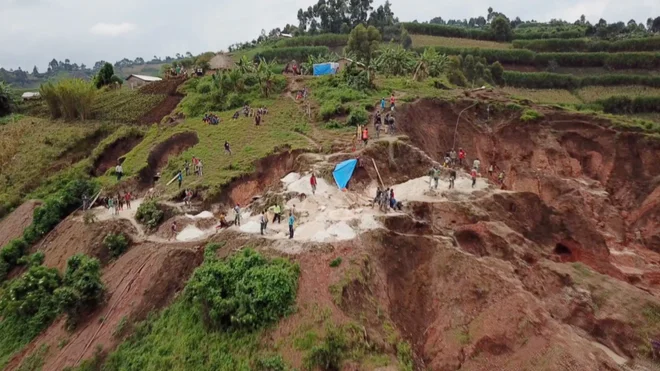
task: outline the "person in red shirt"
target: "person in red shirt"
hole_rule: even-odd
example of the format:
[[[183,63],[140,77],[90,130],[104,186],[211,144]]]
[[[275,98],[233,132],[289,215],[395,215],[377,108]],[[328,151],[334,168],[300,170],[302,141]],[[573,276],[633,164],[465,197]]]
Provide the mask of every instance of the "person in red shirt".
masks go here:
[[[463,165],[466,156],[466,152],[461,148],[459,148],[459,154],[458,152],[459,158],[459,164],[462,165]]]
[[[476,184],[477,172],[477,171],[474,167],[471,171],[472,183],[472,188],[474,188]]]
[[[362,139],[364,143],[365,147],[368,143],[368,128],[365,127],[362,132]]]
[[[314,173],[313,172],[310,178],[310,184],[312,189],[312,193],[315,194],[317,183],[317,179]]]
[[[395,97],[393,93],[392,92],[390,99],[390,110],[392,110],[393,112],[395,105]]]
[[[131,209],[131,202],[130,204],[131,198],[131,194],[130,192],[126,192],[124,198],[125,196],[126,205],[127,209]]]

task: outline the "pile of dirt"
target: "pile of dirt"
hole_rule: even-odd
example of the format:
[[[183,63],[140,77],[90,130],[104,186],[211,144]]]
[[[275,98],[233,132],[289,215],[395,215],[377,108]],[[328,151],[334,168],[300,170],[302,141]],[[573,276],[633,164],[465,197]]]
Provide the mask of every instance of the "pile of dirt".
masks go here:
[[[34,211],[41,203],[35,200],[31,200],[25,202],[15,210],[0,221],[0,247],[6,245],[9,241],[22,236],[24,229],[31,225],[33,217]]]
[[[193,132],[182,132],[174,135],[164,141],[159,143],[151,150],[147,160],[147,166],[140,171],[139,176],[140,185],[144,188],[153,185],[153,178],[156,173],[166,165],[170,156],[177,156],[189,148],[195,146],[199,141],[197,134]]]
[[[110,252],[103,245],[104,238],[109,234],[114,234],[123,233],[128,236],[133,235],[137,235],[137,231],[129,221],[121,219],[104,221],[99,221],[94,223],[86,224],[82,221],[80,216],[73,215],[67,218],[60,223],[38,244],[34,246],[35,251],[42,251],[45,255],[44,265],[50,267],[56,268],[62,271],[66,268],[67,259],[76,254],[84,254],[98,258],[103,266],[109,263],[111,259]]]
[[[180,85],[186,81],[186,77],[182,76],[180,77],[168,78],[150,83],[139,88],[139,93],[144,94],[157,94],[174,95],[178,94],[177,90]]]
[[[103,270],[102,280],[106,286],[107,294],[105,304],[86,317],[73,333],[66,330],[64,317],[57,321],[13,358],[5,370],[16,370],[25,358],[36,349],[46,345],[48,350],[45,355],[43,370],[59,370],[76,365],[82,360],[91,358],[99,346],[105,351],[114,349],[135,322],[145,319],[148,314],[167,305],[181,289],[192,272],[202,262],[202,250],[194,245],[184,244],[167,248],[154,243],[144,243],[135,246]],[[117,328],[123,329],[118,333]]]
[[[94,160],[92,174],[94,176],[102,176],[107,170],[112,168],[122,161],[122,157],[133,149],[136,145],[140,143],[143,137],[142,135],[138,134],[120,138],[108,145],[100,155]]]

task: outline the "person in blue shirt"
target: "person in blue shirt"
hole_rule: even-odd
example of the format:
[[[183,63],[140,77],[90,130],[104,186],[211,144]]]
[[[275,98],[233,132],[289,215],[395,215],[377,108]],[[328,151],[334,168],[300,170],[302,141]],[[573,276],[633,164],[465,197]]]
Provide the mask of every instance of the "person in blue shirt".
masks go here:
[[[182,173],[179,169],[178,175],[177,173],[178,185],[179,189],[181,188],[183,177]]]
[[[383,110],[384,112],[385,108],[386,102],[385,98],[382,98],[381,101],[381,110]]]
[[[289,239],[293,239],[294,235],[294,228],[295,218],[292,212],[290,215],[288,219],[289,229]]]

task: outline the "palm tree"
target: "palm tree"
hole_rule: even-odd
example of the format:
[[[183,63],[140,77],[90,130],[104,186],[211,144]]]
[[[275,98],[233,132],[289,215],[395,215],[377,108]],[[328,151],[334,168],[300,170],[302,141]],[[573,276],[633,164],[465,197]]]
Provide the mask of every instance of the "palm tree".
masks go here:
[[[414,64],[414,57],[412,53],[407,51],[398,44],[395,48],[390,47],[384,48],[379,56],[375,59],[375,66],[381,71],[389,75],[404,75],[409,73],[413,70]]]
[[[444,55],[439,55],[435,49],[431,48],[426,48],[422,54],[417,59],[414,71],[413,80],[420,81],[430,76],[435,77],[445,72],[448,65],[448,58]]]

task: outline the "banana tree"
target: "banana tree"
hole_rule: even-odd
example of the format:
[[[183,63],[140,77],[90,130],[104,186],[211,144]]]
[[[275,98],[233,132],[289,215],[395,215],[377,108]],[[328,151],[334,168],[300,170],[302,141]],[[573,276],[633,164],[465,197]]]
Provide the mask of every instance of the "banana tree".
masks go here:
[[[274,74],[273,74],[272,70],[274,63],[269,63],[263,58],[261,58],[256,68],[256,72],[258,81],[261,89],[262,95],[265,97],[269,97],[273,87]]]
[[[415,65],[413,79],[417,81],[420,81],[430,76],[435,77],[440,75],[445,72],[448,66],[448,58],[444,55],[439,55],[435,49],[431,48],[426,48],[422,54],[418,57]]]
[[[414,57],[412,53],[405,50],[399,44],[395,47],[388,47],[383,49],[375,61],[375,66],[382,72],[389,75],[404,75],[410,73],[414,67]]]
[[[236,64],[239,71],[244,74],[254,72],[255,68],[254,64],[247,56],[243,55]]]

